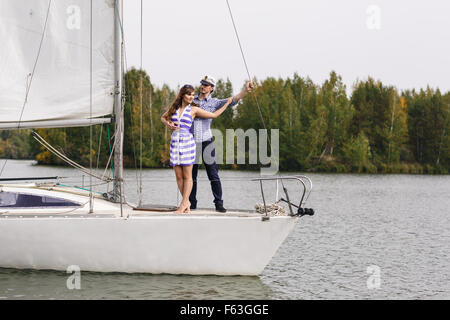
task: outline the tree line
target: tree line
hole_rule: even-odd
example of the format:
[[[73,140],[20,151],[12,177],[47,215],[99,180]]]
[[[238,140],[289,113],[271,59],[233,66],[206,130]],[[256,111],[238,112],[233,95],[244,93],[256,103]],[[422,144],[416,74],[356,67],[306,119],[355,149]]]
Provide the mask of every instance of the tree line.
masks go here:
[[[236,106],[229,109],[213,122],[212,127],[222,131],[225,138],[225,129],[279,129],[279,167],[281,171],[380,173],[430,173],[449,174],[450,167],[450,92],[442,93],[439,89],[401,90],[371,78],[354,83],[349,96],[341,77],[334,70],[321,85],[295,74],[287,79],[267,78],[263,80],[253,79],[257,87]],[[140,167],[142,149],[142,166],[146,168],[169,167],[169,145],[171,132],[161,123],[160,118],[179,91],[164,85],[159,88],[151,84],[149,75],[145,71],[132,68],[125,75],[125,100],[124,167],[136,168]],[[93,126],[93,144],[90,152],[90,128],[36,129],[38,133],[54,147],[76,162],[87,166],[91,155],[95,166],[104,167],[109,159],[112,146],[113,128],[109,125]],[[35,159],[41,164],[65,165],[62,161],[31,138],[30,130],[4,131],[0,133],[0,157],[15,159]],[[232,96],[235,90],[229,80],[219,79],[212,95],[221,98]],[[259,169],[258,165],[250,164],[223,164],[221,168],[236,169]]]

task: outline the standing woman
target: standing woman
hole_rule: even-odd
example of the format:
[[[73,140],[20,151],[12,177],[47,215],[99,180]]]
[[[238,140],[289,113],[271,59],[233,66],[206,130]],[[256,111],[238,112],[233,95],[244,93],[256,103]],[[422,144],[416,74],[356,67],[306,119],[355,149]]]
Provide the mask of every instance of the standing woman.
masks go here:
[[[232,101],[230,97],[225,104],[219,109],[213,113],[200,109],[198,104],[193,103],[195,90],[192,85],[184,85],[180,90],[176,98],[167,111],[161,116],[161,121],[172,130],[170,149],[170,163],[174,168],[176,178],[178,187],[183,198],[179,208],[175,211],[178,213],[190,212],[190,207],[189,196],[191,192],[193,184],[192,175],[192,170],[195,159],[195,154],[196,150],[194,138],[190,130],[194,117],[209,118],[216,118],[225,111],[228,106]]]

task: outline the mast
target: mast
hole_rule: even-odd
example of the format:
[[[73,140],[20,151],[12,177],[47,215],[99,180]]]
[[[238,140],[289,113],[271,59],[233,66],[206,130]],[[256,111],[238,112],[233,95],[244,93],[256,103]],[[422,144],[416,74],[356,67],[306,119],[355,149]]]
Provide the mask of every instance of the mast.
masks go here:
[[[114,178],[113,201],[116,202],[122,202],[121,194],[123,190],[122,186],[123,182],[123,134],[124,120],[122,112],[122,50],[123,42],[121,28],[123,14],[122,5],[122,0],[115,0],[114,27],[114,81],[115,85],[114,108],[115,130],[116,134],[115,138],[114,159]]]

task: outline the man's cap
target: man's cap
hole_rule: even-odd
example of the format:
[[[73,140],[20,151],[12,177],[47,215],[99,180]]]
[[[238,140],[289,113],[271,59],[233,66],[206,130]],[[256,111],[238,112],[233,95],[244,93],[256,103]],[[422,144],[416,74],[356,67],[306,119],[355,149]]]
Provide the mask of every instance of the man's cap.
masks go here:
[[[205,76],[200,82],[201,84],[215,86],[216,84],[216,83],[215,79],[209,76]]]

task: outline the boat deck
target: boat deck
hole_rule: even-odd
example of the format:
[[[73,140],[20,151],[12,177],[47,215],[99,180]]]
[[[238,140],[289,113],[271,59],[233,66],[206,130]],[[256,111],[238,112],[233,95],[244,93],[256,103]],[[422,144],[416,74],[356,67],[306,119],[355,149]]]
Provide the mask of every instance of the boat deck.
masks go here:
[[[166,215],[181,216],[186,215],[195,216],[232,216],[247,217],[262,216],[262,215],[253,210],[229,209],[224,213],[219,212],[212,208],[200,208],[192,210],[188,213],[176,213],[173,211],[167,211],[165,212],[152,210],[150,209],[134,208],[132,215],[136,217],[142,216],[155,215],[161,215],[168,216]]]
[[[226,213],[217,212],[214,208],[200,208],[192,210],[188,213],[175,213],[177,206],[171,205],[149,204],[145,204],[139,207],[130,203],[122,204],[110,202],[102,197],[95,195],[93,199],[93,213],[90,212],[89,197],[89,192],[81,190],[53,185],[43,185],[30,184],[28,185],[0,185],[0,191],[30,194],[43,197],[48,196],[73,202],[78,205],[65,207],[27,206],[23,207],[3,205],[0,209],[0,218],[45,218],[107,218],[116,217],[125,218],[134,217],[165,216],[212,216],[217,217],[221,216],[234,217],[260,217],[265,216],[253,210],[228,209]]]
[[[149,209],[145,210],[141,209],[135,210],[137,209],[124,205],[122,215],[117,207],[115,210],[94,210],[94,213],[89,213],[82,208],[68,212],[63,210],[56,210],[52,212],[48,210],[39,212],[33,209],[9,210],[0,210],[0,218],[7,218],[20,217],[29,218],[33,217],[38,218],[48,217],[79,218],[94,218],[129,217],[169,216],[212,216],[217,217],[221,216],[236,217],[262,217],[263,215],[255,211],[236,209],[230,209],[225,213],[218,212],[214,209],[210,208],[201,208],[192,210],[188,213],[175,213],[175,211],[157,211]]]

